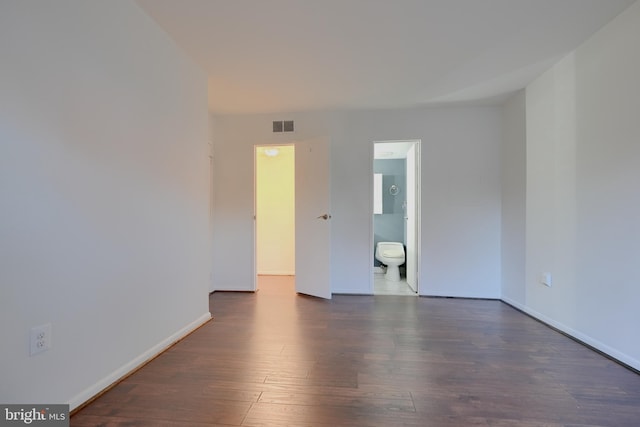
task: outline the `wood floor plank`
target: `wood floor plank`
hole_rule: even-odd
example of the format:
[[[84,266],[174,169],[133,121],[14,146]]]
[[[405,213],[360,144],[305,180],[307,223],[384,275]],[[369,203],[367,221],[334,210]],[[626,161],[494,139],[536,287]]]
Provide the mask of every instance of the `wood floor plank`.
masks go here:
[[[365,427],[392,426],[492,426],[555,427],[640,426],[640,376],[498,301],[382,296],[336,296],[330,301],[295,295],[292,278],[269,278],[256,294],[217,292],[209,297],[214,319],[70,418],[72,426],[155,426],[159,427],[274,426],[361,426]]]
[[[161,427],[229,427],[229,424],[200,423],[191,421],[187,425],[183,420],[177,421],[138,418],[111,416],[108,417],[83,414],[72,417],[71,424],[76,427]]]

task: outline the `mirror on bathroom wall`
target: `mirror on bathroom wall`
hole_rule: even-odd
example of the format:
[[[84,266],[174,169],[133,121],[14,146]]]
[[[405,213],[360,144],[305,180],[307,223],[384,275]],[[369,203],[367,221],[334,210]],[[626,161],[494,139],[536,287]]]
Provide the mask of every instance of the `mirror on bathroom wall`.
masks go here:
[[[380,173],[374,173],[374,214],[383,214],[383,175]]]

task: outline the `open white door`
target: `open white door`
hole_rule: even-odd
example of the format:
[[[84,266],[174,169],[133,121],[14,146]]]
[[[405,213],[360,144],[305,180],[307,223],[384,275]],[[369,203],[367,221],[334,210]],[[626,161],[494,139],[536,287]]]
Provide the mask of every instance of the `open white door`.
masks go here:
[[[418,236],[418,226],[417,213],[418,199],[417,186],[419,170],[418,164],[419,160],[419,143],[414,143],[407,153],[406,165],[407,189],[407,199],[405,216],[406,226],[406,276],[407,284],[411,287],[414,292],[418,292],[417,285]]]
[[[295,143],[295,280],[296,292],[328,299],[331,299],[330,265],[330,234],[331,228],[330,199],[329,158],[329,143],[324,137]]]

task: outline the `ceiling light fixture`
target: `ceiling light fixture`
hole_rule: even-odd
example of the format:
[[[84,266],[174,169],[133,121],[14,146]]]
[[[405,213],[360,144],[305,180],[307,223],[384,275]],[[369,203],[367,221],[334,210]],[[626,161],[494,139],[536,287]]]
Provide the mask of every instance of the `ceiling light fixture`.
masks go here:
[[[270,157],[274,157],[278,155],[279,154],[279,150],[276,148],[265,148],[264,151],[265,155],[266,155]]]

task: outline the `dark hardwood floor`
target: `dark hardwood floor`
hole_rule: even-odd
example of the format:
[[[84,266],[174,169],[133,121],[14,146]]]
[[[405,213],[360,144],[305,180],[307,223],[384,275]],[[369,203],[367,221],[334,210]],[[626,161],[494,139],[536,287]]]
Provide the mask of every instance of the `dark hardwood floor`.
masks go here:
[[[70,418],[72,426],[457,426],[640,426],[640,376],[498,301],[387,296],[355,296],[337,295],[330,301],[295,295],[290,280],[284,279],[270,283],[262,283],[257,294],[216,292],[209,298],[214,319]]]

